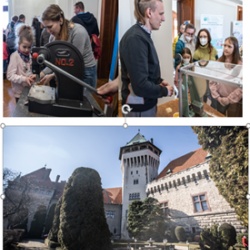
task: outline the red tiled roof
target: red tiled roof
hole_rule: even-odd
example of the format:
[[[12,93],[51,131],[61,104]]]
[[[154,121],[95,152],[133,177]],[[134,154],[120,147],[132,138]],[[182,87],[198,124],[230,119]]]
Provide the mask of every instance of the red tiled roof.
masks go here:
[[[116,188],[109,188],[103,189],[103,196],[104,204],[122,204],[122,188],[120,187]]]
[[[171,173],[177,173],[179,172],[187,169],[201,163],[205,161],[206,156],[209,153],[201,148],[195,151],[191,152],[176,159],[170,162],[161,172],[158,176],[157,179],[161,178],[167,175],[167,172],[171,170]]]

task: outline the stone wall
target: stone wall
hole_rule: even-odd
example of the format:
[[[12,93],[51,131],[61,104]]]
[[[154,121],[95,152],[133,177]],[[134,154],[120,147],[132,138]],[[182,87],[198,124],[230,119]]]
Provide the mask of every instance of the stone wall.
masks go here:
[[[233,225],[238,232],[244,228],[238,220],[234,211],[223,197],[219,193],[217,188],[209,176],[209,161],[208,161],[175,174],[171,174],[150,183],[147,187],[147,191],[148,195],[155,198],[166,207],[167,203],[168,215],[176,224],[184,227],[186,231],[193,233],[197,232],[206,226],[210,227],[211,225],[216,223],[221,224],[225,222]],[[202,211],[197,212],[194,205],[193,199],[194,195],[199,197],[203,194],[206,200],[207,208]]]

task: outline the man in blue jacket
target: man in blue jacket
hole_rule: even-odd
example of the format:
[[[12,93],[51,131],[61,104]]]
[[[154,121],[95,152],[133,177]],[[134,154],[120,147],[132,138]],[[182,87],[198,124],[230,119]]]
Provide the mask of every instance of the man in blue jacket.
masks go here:
[[[122,95],[122,104],[128,104],[132,110],[125,116],[134,117],[155,117],[157,110],[157,101],[159,97],[170,96],[173,94],[173,86],[171,86],[164,80],[161,77],[160,67],[157,53],[152,39],[151,38],[151,32],[160,28],[162,22],[165,21],[164,12],[164,8],[162,0],[134,0],[135,7],[135,11],[134,11],[137,22],[125,33],[120,42],[120,55],[121,67],[122,89],[121,93]]]

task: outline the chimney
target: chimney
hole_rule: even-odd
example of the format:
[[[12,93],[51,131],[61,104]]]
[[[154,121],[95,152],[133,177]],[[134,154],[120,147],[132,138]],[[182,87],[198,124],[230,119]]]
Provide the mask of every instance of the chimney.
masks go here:
[[[56,183],[59,181],[60,177],[60,175],[57,175],[56,179]]]
[[[153,138],[151,138],[151,142],[153,145]]]

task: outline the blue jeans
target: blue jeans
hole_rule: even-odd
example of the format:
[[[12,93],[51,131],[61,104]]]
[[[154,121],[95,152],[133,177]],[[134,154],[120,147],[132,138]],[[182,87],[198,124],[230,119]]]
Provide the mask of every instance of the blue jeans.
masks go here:
[[[91,67],[86,67],[84,68],[84,72],[83,81],[87,83],[89,85],[95,88],[96,88],[97,82],[97,66],[95,65]]]

